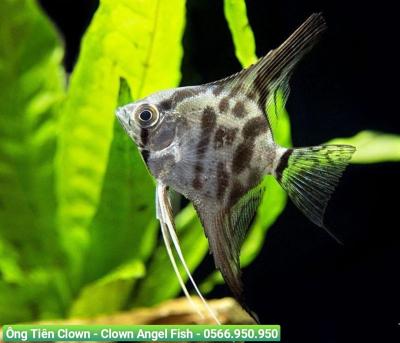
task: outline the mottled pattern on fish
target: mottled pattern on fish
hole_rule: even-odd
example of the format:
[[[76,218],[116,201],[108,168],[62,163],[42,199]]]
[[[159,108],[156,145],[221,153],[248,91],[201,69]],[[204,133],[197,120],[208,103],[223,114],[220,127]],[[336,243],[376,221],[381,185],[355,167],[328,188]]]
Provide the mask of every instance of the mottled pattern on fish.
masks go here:
[[[280,146],[275,143],[266,110],[269,101],[275,101],[277,89],[281,90],[286,98],[289,94],[288,79],[298,61],[315,43],[325,28],[325,22],[320,14],[314,14],[302,25],[278,48],[270,52],[251,67],[224,79],[203,85],[161,91],[119,109],[117,113],[120,122],[141,150],[145,162],[158,183],[157,194],[157,214],[167,246],[172,239],[179,256],[180,248],[174,233],[172,214],[166,190],[167,186],[182,194],[193,203],[202,222],[216,265],[235,296],[248,311],[243,298],[240,277],[239,252],[249,226],[263,196],[262,181],[266,174],[275,176],[297,206],[314,223],[324,228],[323,217],[330,196],[353,152],[353,147],[336,145],[289,149]]]
[[[150,151],[147,156],[147,163],[154,176],[184,195],[191,200],[195,201],[198,197],[205,197],[217,205],[223,204],[229,206],[235,203],[243,195],[244,191],[257,185],[263,175],[271,172],[276,149],[266,117],[254,101],[242,95],[238,95],[229,98],[229,94],[223,91],[216,96],[212,93],[219,86],[207,87],[200,86],[190,89],[182,89],[182,93],[193,92],[194,94],[178,101],[167,99],[168,107],[172,103],[175,112],[191,114],[178,119],[176,135],[180,137],[179,141],[170,149],[163,151]],[[162,108],[163,100],[155,106]]]

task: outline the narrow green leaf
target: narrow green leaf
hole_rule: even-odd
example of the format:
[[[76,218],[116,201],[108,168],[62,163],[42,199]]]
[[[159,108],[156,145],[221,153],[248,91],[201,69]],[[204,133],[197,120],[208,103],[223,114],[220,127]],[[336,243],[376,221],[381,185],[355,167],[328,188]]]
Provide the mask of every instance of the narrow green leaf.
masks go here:
[[[145,2],[140,0],[102,0],[93,20],[83,40],[80,57],[72,75],[67,102],[63,111],[57,163],[58,176],[57,180],[59,204],[58,218],[65,248],[70,257],[74,288],[78,288],[82,278],[81,274],[84,257],[96,248],[90,248],[92,237],[97,244],[102,236],[115,239],[111,253],[128,249],[126,242],[121,242],[122,234],[112,236],[112,232],[120,229],[124,233],[129,233],[127,227],[132,224],[131,232],[144,232],[146,215],[137,210],[145,201],[149,214],[152,205],[147,194],[131,208],[130,199],[141,189],[149,190],[150,186],[150,179],[144,176],[147,172],[135,153],[128,162],[128,150],[122,152],[122,161],[117,164],[118,153],[110,149],[114,131],[114,111],[116,107],[120,75],[127,80],[135,98],[147,95],[151,92],[164,88],[177,86],[180,78],[180,65],[182,54],[181,42],[184,24],[185,4],[183,0],[150,0]],[[105,211],[110,198],[107,192],[113,192],[113,196],[121,194],[121,207],[116,214],[109,208],[107,213],[100,214],[100,208]],[[113,176],[120,177],[131,182],[126,184],[121,180],[105,184],[105,177],[110,181]],[[124,144],[116,127],[116,149]],[[135,162],[135,170],[127,172],[124,166],[131,166]],[[107,253],[103,256],[97,255],[100,264],[106,259]],[[137,192],[129,194],[124,190],[129,186]],[[132,216],[127,219],[121,219],[132,211]],[[139,221],[133,221],[133,216],[144,218]],[[106,268],[118,263],[116,258]],[[131,248],[134,252],[138,247],[132,244]],[[98,269],[91,277],[102,272]],[[120,219],[112,225],[115,217]],[[109,161],[116,164],[107,166]],[[124,227],[118,227],[122,222]]]
[[[31,320],[33,316],[62,315],[62,309],[54,283],[55,277],[64,260],[59,248],[55,226],[55,202],[53,161],[56,144],[56,133],[58,105],[64,96],[64,74],[61,65],[63,53],[62,45],[54,27],[33,0],[0,1],[0,198],[0,322],[23,320]]]
[[[246,5],[244,0],[224,0],[224,14],[231,32],[235,48],[235,54],[242,66],[246,68],[257,61],[255,39],[247,17]]]
[[[351,163],[358,164],[364,164],[386,162],[395,162],[400,161],[400,135],[391,134],[373,131],[362,131],[352,137],[346,138],[337,138],[328,142],[328,144],[347,144],[355,146],[357,150],[351,159]]]

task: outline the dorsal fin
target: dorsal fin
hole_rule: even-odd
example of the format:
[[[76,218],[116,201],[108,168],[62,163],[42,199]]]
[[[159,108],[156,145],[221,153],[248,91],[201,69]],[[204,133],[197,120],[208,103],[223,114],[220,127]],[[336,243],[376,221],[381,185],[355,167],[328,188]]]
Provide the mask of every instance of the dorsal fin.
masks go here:
[[[258,320],[255,314],[250,311],[244,300],[239,257],[241,247],[252,220],[262,199],[264,188],[260,185],[248,191],[236,204],[229,208],[217,208],[205,201],[197,201],[194,205],[203,225],[216,266],[220,271],[224,279],[235,297],[243,307],[256,320]]]
[[[259,61],[238,73],[213,83],[217,87],[226,88],[230,89],[232,95],[239,93],[245,94],[249,97],[257,101],[261,108],[265,110],[267,102],[273,100],[274,94],[277,88],[281,88],[286,97],[289,93],[288,84],[288,79],[294,67],[297,63],[315,44],[326,28],[326,24],[323,16],[319,13],[315,13],[310,16],[288,39],[276,49],[272,50],[265,56],[259,59]]]

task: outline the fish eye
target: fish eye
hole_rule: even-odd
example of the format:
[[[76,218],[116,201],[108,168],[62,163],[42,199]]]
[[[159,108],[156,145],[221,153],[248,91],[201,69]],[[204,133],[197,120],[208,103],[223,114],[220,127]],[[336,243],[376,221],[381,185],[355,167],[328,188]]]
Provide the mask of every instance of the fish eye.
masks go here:
[[[159,113],[156,107],[152,105],[146,104],[147,105],[140,106],[135,112],[135,119],[138,124],[143,128],[151,127],[152,126],[156,124],[159,118]]]
[[[139,118],[141,121],[145,121],[145,122],[150,120],[152,118],[152,114],[149,110],[145,110],[143,111],[139,114]]]

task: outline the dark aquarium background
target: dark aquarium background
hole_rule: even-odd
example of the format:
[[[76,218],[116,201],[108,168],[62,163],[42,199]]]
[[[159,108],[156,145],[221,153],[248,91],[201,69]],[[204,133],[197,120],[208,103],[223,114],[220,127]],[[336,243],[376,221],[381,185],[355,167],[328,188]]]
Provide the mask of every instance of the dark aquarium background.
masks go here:
[[[322,230],[314,226],[289,202],[286,209],[269,231],[262,251],[254,262],[242,271],[248,304],[259,316],[262,323],[282,324],[282,342],[399,342],[400,332],[399,272],[400,254],[400,181],[400,163],[388,163],[349,165],[328,207],[326,218],[329,227],[345,244],[340,246]],[[250,23],[255,34],[258,57],[279,45],[310,13],[323,11],[328,24],[328,32],[312,52],[300,63],[291,80],[291,93],[287,106],[292,124],[293,146],[305,146],[319,144],[332,138],[352,136],[362,130],[369,129],[400,134],[398,95],[392,95],[397,88],[394,72],[397,68],[394,56],[399,39],[395,29],[394,10],[388,0],[370,3],[362,1],[279,1],[252,0],[246,1]],[[238,71],[241,67],[235,56],[231,38],[224,18],[222,1],[188,0],[187,24],[184,37],[183,86],[212,81]],[[81,37],[98,5],[98,1],[40,0],[41,4],[56,24],[65,40],[66,53],[64,63],[68,71],[72,70],[79,51]],[[196,271],[195,278],[200,279],[212,270],[213,264],[210,256]],[[220,284],[208,297],[230,296],[226,286]]]

